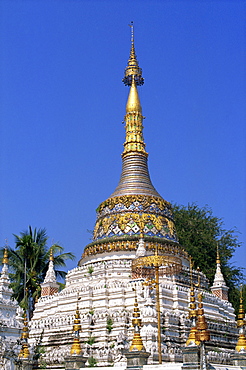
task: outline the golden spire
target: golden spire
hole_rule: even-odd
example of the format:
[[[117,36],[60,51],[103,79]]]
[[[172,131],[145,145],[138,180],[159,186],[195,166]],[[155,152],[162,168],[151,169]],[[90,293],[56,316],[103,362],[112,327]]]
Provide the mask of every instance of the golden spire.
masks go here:
[[[163,199],[154,187],[151,181],[148,168],[148,155],[145,149],[145,145],[143,137],[142,112],[137,86],[143,84],[142,72],[138,65],[135,51],[134,42],[133,24],[131,24],[131,47],[130,56],[123,81],[129,88],[129,94],[126,109],[126,113],[124,121],[126,133],[122,158],[122,169],[119,183],[114,191],[106,201],[102,202],[97,209],[97,218],[93,235],[93,242],[86,246],[82,258],[79,262],[79,265],[83,264],[83,259],[90,255],[100,254],[107,249],[110,242],[110,253],[117,249],[124,250],[129,249],[123,236],[128,235],[132,241],[133,249],[137,249],[138,243],[138,239],[148,237],[155,237],[162,241],[174,242],[178,244],[172,212],[171,205]],[[100,246],[98,249],[98,245],[100,239]]]
[[[8,255],[8,251],[6,247],[4,250],[3,261],[2,259],[2,264],[9,264]]]
[[[81,355],[82,349],[80,343],[80,338],[79,333],[81,330],[80,317],[78,305],[78,301],[77,303],[77,307],[74,322],[73,329],[74,335],[74,339],[70,352],[71,355]]]
[[[243,301],[242,288],[242,284],[240,287],[240,300],[239,311],[238,315],[237,326],[239,329],[239,336],[238,341],[236,347],[236,351],[239,352],[242,350],[246,350],[246,338],[244,332],[244,328],[246,323],[245,318],[245,314],[243,306]]]
[[[197,330],[196,337],[197,341],[201,341],[202,342],[211,340],[210,339],[210,332],[209,332],[205,317],[204,312],[202,300],[202,293],[199,293],[198,296],[198,302],[197,318],[197,322],[196,326]]]
[[[190,296],[189,313],[189,317],[190,319],[198,317],[197,316],[196,304],[195,299],[194,286],[192,285],[191,284],[190,292]]]
[[[143,137],[143,127],[142,123],[143,119],[141,105],[136,84],[136,80],[132,79],[132,83],[130,89],[126,107],[125,123],[126,137],[124,145],[124,150],[122,155],[123,159],[126,155],[131,155],[137,152],[138,153],[144,155],[146,158],[148,155],[145,149],[145,145]]]
[[[54,261],[53,249],[51,246],[50,252],[49,261],[55,262]]]
[[[24,312],[24,325],[22,329],[21,339],[22,347],[21,346],[20,352],[18,357],[21,358],[27,358],[31,355],[30,354],[28,346],[29,331],[28,328],[28,322],[26,314],[26,312]]]
[[[190,256],[190,283],[191,287],[190,290],[190,296],[189,313],[189,317],[190,319],[195,318],[197,317],[197,313],[195,299],[194,286],[193,281],[193,277],[192,273],[193,265],[192,259]]]
[[[195,296],[193,280],[192,272],[193,266],[192,258],[190,256],[190,286],[191,284],[190,293],[189,313],[189,319],[191,319],[192,323],[190,331],[189,336],[186,342],[186,346],[191,345],[189,344],[194,343],[195,345],[199,345],[200,343],[200,341],[196,339],[196,335],[197,331],[196,324],[197,312],[196,307]]]
[[[131,44],[130,57],[128,61],[128,64],[125,70],[125,75],[123,79],[124,84],[131,87],[130,89],[126,106],[126,114],[124,119],[125,123],[126,135],[126,139],[124,145],[123,158],[127,155],[137,152],[146,156],[147,158],[147,153],[145,150],[145,145],[143,137],[143,129],[142,120],[143,122],[142,109],[137,89],[137,85],[141,85],[144,83],[144,79],[142,77],[142,72],[141,68],[139,68],[134,45],[134,38],[133,21],[130,26],[131,28]]]
[[[238,317],[237,324],[238,327],[243,327],[246,323],[244,317],[245,319],[245,314],[243,306],[243,302],[242,287],[242,283],[240,286],[240,301]]]
[[[217,253],[216,264],[220,264],[220,260],[219,249],[218,242],[217,245]]]
[[[126,108],[126,114],[124,118],[126,134],[122,156],[123,161],[122,166],[122,172],[119,184],[110,198],[119,196],[136,194],[161,198],[153,186],[150,179],[147,162],[148,154],[145,149],[145,145],[143,135],[143,120],[142,109],[138,93],[137,86],[141,85],[145,82],[142,76],[142,71],[139,67],[135,51],[134,40],[133,23],[131,23],[131,46],[130,55],[123,80],[124,84],[130,87]]]
[[[132,341],[132,343],[129,350],[132,351],[140,351],[144,350],[145,352],[145,347],[144,347],[142,339],[140,333],[141,324],[140,313],[138,305],[136,291],[136,286],[135,289],[135,296],[134,311],[133,315],[132,324],[134,328],[134,335]]]

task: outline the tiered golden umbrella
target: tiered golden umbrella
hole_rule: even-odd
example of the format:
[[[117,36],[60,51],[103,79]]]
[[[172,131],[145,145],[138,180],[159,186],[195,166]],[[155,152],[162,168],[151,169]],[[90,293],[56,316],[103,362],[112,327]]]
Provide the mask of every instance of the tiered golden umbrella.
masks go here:
[[[29,331],[28,326],[28,322],[26,312],[24,312],[24,325],[22,329],[21,340],[21,347],[18,358],[25,358],[25,359],[29,358],[30,354],[28,346]]]
[[[240,302],[239,311],[238,315],[237,326],[239,329],[239,336],[237,344],[235,349],[236,349],[237,352],[244,350],[246,351],[246,339],[245,334],[244,332],[246,323],[245,318],[245,314],[243,306],[243,305],[242,286],[241,284],[240,291]]]
[[[80,317],[78,306],[78,302],[75,316],[73,328],[74,338],[72,346],[70,352],[71,355],[81,355],[82,350],[80,342],[80,338],[79,334],[81,330]]]

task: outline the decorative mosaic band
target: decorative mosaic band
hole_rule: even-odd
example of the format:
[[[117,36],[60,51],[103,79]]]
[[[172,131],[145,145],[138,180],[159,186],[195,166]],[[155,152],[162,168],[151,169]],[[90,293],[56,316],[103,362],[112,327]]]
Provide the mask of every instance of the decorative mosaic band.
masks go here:
[[[104,243],[102,242],[97,243],[95,242],[90,244],[86,247],[82,256],[82,259],[88,256],[92,256],[98,254],[105,253],[105,252],[109,253],[113,251],[136,251],[138,247],[138,240],[132,240],[126,241],[128,240],[118,241],[108,241]],[[188,253],[177,244],[155,242],[149,241],[151,242],[145,242],[145,247],[147,251],[155,251],[157,247],[159,254],[165,254],[182,257],[188,259]]]
[[[171,204],[162,198],[160,197],[141,195],[125,195],[123,196],[111,197],[106,200],[100,204],[96,211],[99,213],[107,206],[110,210],[114,210],[115,206],[122,205],[126,207],[127,209],[133,204],[136,202],[140,203],[143,208],[143,209],[147,209],[151,204],[152,208],[154,206],[158,207],[161,210],[165,210],[167,213],[168,217],[172,218],[171,209]]]
[[[165,217],[159,216],[154,214],[144,213],[141,214],[128,212],[121,214],[115,214],[103,217],[97,221],[94,230],[94,240],[118,235],[119,236],[127,234],[128,235],[140,234],[152,236],[164,237],[168,239],[177,240],[174,223],[173,221]]]
[[[97,219],[94,231],[94,240],[115,236],[128,235],[143,235],[163,237],[175,241],[177,241],[176,233],[171,211],[171,207],[169,203],[158,197],[137,195],[125,196],[110,198],[100,205],[97,211]]]

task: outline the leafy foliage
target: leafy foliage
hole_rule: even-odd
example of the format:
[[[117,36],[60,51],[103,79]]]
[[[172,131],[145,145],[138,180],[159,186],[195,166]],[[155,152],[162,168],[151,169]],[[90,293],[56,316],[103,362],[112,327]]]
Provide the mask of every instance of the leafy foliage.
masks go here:
[[[232,303],[235,309],[238,307],[239,297],[238,285],[243,282],[243,269],[232,265],[230,261],[235,251],[241,244],[238,240],[238,233],[236,229],[225,230],[223,220],[212,215],[212,210],[207,206],[199,208],[197,204],[193,203],[186,207],[181,205],[173,204],[173,210],[177,233],[180,243],[192,257],[196,268],[199,267],[205,274],[212,285],[216,269],[217,245],[219,250],[221,265],[221,269],[225,279],[226,283],[229,288],[229,299]]]
[[[11,286],[14,292],[13,297],[19,302],[21,306],[32,314],[35,302],[39,297],[41,293],[41,287],[40,285],[44,279],[48,268],[50,252],[51,248],[54,256],[54,266],[57,277],[62,279],[66,276],[66,272],[55,268],[60,267],[66,267],[65,260],[70,259],[74,259],[74,255],[71,253],[63,253],[63,248],[55,243],[49,249],[46,243],[48,239],[45,229],[32,229],[30,225],[28,230],[23,232],[19,236],[15,234],[15,249],[10,248],[8,249],[10,270]],[[3,247],[0,252],[3,253]]]
[[[94,336],[90,336],[87,341],[84,342],[88,344],[90,345],[93,345],[95,342],[95,337]]]
[[[232,290],[231,288],[230,300],[233,304],[233,306],[235,309],[236,314],[238,314],[239,307],[240,301],[240,288],[236,287],[235,286]],[[246,284],[242,284],[242,288],[243,304],[244,310],[246,313]]]
[[[113,328],[113,321],[111,317],[108,317],[107,319],[106,328],[108,331],[109,334],[112,330]]]
[[[97,363],[97,360],[93,357],[89,357],[88,360],[89,367],[95,367]]]

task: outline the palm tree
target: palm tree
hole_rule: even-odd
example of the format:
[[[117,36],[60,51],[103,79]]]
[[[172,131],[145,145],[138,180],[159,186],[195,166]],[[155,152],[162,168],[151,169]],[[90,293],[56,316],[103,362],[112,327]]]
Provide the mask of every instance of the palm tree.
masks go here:
[[[54,257],[54,265],[56,274],[58,278],[64,279],[66,275],[66,271],[57,270],[57,267],[65,267],[66,265],[65,261],[68,259],[73,259],[76,257],[71,253],[63,253],[63,249],[60,245],[55,244],[48,248],[47,243],[48,237],[45,229],[32,229],[30,225],[28,230],[21,232],[19,236],[14,234],[15,238],[15,249],[8,248],[10,269],[11,287],[14,291],[13,296],[28,313],[31,318],[36,300],[40,297],[41,291],[41,287],[40,285],[43,281],[48,268],[50,251],[52,249]]]

